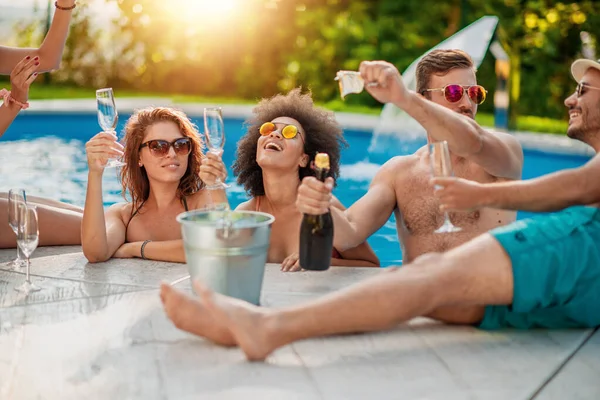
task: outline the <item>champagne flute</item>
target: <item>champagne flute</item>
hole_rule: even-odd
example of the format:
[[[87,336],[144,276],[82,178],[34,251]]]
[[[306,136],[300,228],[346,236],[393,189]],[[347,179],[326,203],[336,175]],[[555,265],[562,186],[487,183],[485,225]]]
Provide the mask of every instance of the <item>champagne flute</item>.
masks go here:
[[[225,138],[224,125],[222,115],[222,109],[219,107],[204,108],[204,130],[207,146],[210,152],[218,156],[222,155],[225,142]],[[211,185],[207,185],[206,188],[210,190],[229,188],[229,185],[224,184],[218,176],[215,183]]]
[[[446,141],[430,143],[429,150],[432,174],[433,177],[449,177],[453,176],[452,165],[448,146]],[[436,233],[448,233],[461,231],[462,229],[453,225],[449,218],[448,212],[444,212],[444,222],[441,227],[434,231]],[[440,189],[437,185],[435,189]]]
[[[8,221],[9,225],[16,235],[18,235],[18,214],[20,206],[26,204],[26,197],[24,189],[10,189],[8,196]],[[12,266],[15,271],[25,266],[26,262],[21,256],[21,253],[17,244],[17,258],[6,265],[8,266]]]
[[[116,135],[116,128],[118,120],[118,114],[115,102],[112,88],[104,88],[96,91],[98,118],[99,124],[103,131],[110,132]],[[117,158],[109,158],[105,168],[120,167],[126,164]]]
[[[30,281],[30,258],[37,247],[39,242],[38,217],[36,207],[23,203],[19,208],[19,216],[17,242],[18,245],[25,256],[27,261],[26,268],[26,281],[20,286],[14,289],[25,294],[41,290],[42,289]]]

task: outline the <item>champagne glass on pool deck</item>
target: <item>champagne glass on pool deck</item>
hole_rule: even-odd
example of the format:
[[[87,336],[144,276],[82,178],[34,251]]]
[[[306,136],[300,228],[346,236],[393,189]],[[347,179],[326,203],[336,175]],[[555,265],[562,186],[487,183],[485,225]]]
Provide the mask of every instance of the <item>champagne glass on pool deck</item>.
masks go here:
[[[8,196],[8,221],[9,225],[15,234],[16,236],[18,233],[18,211],[20,206],[26,204],[26,195],[24,189],[10,189]],[[25,259],[21,258],[21,253],[17,245],[17,258],[6,265],[8,266],[12,266],[15,271],[26,265]]]
[[[99,124],[103,131],[114,133],[116,136],[116,128],[118,120],[118,114],[115,102],[112,88],[104,88],[96,91],[98,118]],[[126,164],[117,158],[110,158],[104,168],[118,167],[123,166]]]
[[[222,156],[225,141],[224,124],[222,116],[222,109],[219,107],[204,108],[204,123],[206,143],[210,152],[219,156]],[[207,185],[207,189],[211,190],[228,188],[229,186],[222,182],[220,178],[217,178],[216,182],[212,185]]]
[[[19,218],[17,240],[17,244],[25,256],[27,261],[26,268],[26,281],[20,286],[14,289],[25,294],[41,290],[42,289],[30,281],[30,257],[38,246],[39,240],[38,218],[37,211],[35,206],[30,206],[24,203],[19,206]]]
[[[432,174],[433,177],[449,177],[453,176],[451,160],[448,146],[446,141],[430,143],[429,150]],[[462,229],[453,225],[449,218],[448,212],[444,212],[444,222],[441,227],[434,231],[436,233],[448,233],[461,231]]]

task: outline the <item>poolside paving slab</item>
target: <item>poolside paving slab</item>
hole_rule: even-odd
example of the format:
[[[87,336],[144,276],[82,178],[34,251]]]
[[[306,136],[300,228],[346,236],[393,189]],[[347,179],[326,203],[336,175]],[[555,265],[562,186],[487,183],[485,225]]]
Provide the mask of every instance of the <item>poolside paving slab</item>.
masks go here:
[[[588,398],[598,381],[599,362],[600,336],[596,333],[573,358],[568,360],[591,334],[591,330],[549,330],[485,332],[474,328],[444,325],[425,318],[418,318],[385,332],[339,336],[306,340],[279,349],[263,363],[248,363],[237,348],[223,348],[176,329],[164,314],[158,294],[160,281],[171,282],[188,274],[185,265],[134,260],[111,260],[105,263],[88,264],[77,245],[59,248],[39,248],[32,261],[33,280],[45,289],[24,300],[12,289],[25,279],[21,272],[0,269],[0,399],[104,399],[109,398],[146,399],[229,398],[302,399],[358,399],[371,398],[394,399],[530,399],[539,391],[539,398]],[[268,307],[292,305],[316,298],[381,272],[367,268],[333,267],[325,272],[282,273],[277,265],[267,264],[260,304]],[[0,262],[14,258],[14,250],[0,250]],[[176,286],[190,292],[190,279],[184,279]],[[579,392],[560,391],[573,383],[582,388]]]
[[[596,329],[580,350],[566,364],[555,378],[549,381],[547,385],[542,389],[536,399],[543,400],[561,400],[565,399],[574,400],[600,399],[600,330]]]

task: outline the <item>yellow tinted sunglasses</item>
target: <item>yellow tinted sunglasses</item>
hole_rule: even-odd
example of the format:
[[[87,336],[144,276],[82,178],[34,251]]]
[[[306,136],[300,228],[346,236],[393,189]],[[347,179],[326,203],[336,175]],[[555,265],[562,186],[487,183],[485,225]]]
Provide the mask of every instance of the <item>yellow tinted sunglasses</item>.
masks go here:
[[[294,125],[281,123],[266,122],[260,126],[259,132],[262,136],[266,136],[272,133],[277,130],[276,125],[284,125],[281,131],[282,136],[287,139],[292,139],[297,136],[299,132],[298,128]]]

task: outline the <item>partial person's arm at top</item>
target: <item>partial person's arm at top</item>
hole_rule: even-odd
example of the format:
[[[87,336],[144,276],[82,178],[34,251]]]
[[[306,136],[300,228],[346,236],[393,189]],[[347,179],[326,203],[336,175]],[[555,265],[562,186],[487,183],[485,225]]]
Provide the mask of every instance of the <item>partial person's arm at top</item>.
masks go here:
[[[59,68],[65,43],[68,35],[71,16],[73,11],[68,11],[56,9],[50,28],[43,42],[39,48],[18,48],[14,47],[0,46],[0,74],[8,75],[18,62],[26,56],[35,57],[39,57],[40,64],[37,70],[39,72],[47,72]],[[57,0],[59,6],[66,8],[73,6],[75,2],[74,0]]]
[[[364,242],[388,220],[396,205],[396,198],[394,188],[394,172],[399,161],[397,157],[383,165],[375,176],[366,194],[344,212],[336,207],[331,207],[332,199],[333,179],[328,178],[324,183],[311,176],[304,178],[298,190],[297,205],[299,211],[306,214],[323,214],[330,210],[334,221],[334,247],[341,252],[357,247]]]
[[[600,202],[600,156],[596,156],[580,168],[564,170],[533,179],[528,180],[486,184],[482,184],[457,178],[438,178],[432,179],[432,184],[441,185],[441,189],[434,191],[440,199],[441,207],[444,210],[465,210],[489,207],[504,209],[543,212],[555,211],[576,205],[589,205]]]
[[[362,77],[368,82],[376,82],[378,86],[366,86],[367,91],[376,99],[383,103],[392,103],[405,111],[422,125],[435,141],[447,141],[451,152],[461,157],[474,161],[491,175],[502,178],[515,179],[520,179],[523,161],[523,153],[519,142],[511,135],[500,133],[492,133],[482,128],[472,119],[441,106],[406,88],[399,72],[395,66],[386,62],[361,62],[360,70]]]

